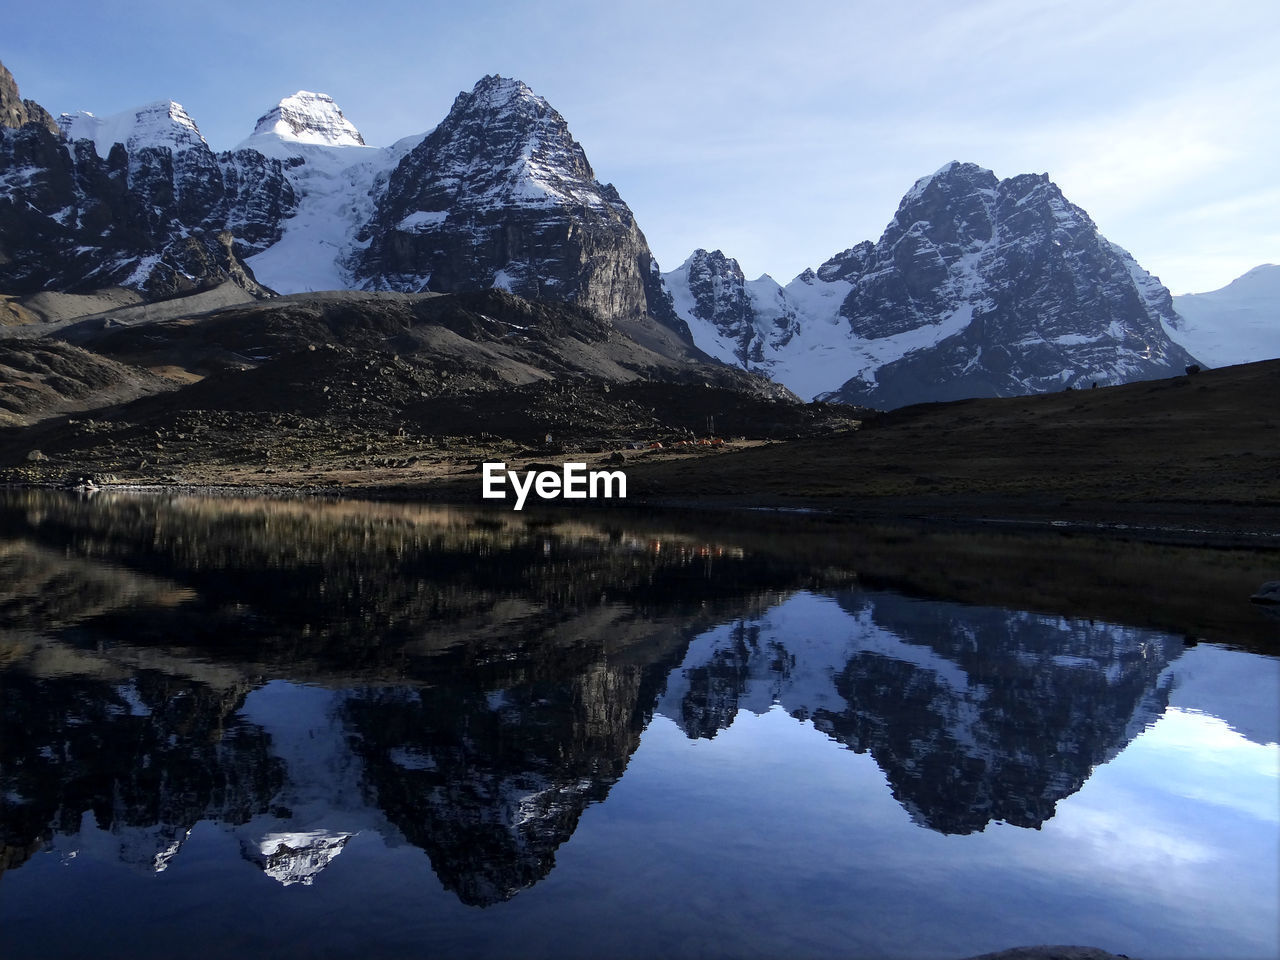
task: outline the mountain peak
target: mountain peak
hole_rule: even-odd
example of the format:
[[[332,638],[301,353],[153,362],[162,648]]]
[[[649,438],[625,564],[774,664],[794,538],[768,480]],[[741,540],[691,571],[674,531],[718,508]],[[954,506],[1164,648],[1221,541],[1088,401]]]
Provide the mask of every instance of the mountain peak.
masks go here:
[[[932,174],[917,180],[901,201],[901,206],[905,207],[923,199],[933,190],[948,190],[956,184],[971,185],[982,188],[994,188],[999,181],[992,171],[970,162],[951,161],[945,164]]]
[[[289,141],[330,146],[364,146],[365,142],[357,129],[345,116],[332,97],[326,94],[299,90],[296,94],[284,98],[258,120],[252,135],[272,134]]]
[[[482,77],[475,85],[469,94],[463,93],[459,94],[458,101],[468,97],[477,107],[493,107],[505,105],[517,100],[525,99],[546,105],[546,101],[534,94],[531,88],[523,82],[514,78],[506,78],[495,74]]]
[[[466,124],[482,118],[486,127],[493,126],[501,136],[509,137],[513,134],[523,140],[538,139],[540,134],[571,139],[564,119],[545,98],[538,95],[522,81],[497,75],[487,75],[477,82],[470,92],[459,92],[443,125]]]
[[[669,310],[669,304],[647,244],[616,189],[597,180],[580,144],[573,137],[563,116],[521,81],[490,74],[456,97],[447,116],[397,163],[362,238],[369,242],[352,260],[354,274],[370,287],[451,292],[498,287],[526,297],[571,301],[608,317],[653,315],[679,332],[684,328]]]
[[[19,128],[28,123],[36,123],[56,134],[58,129],[50,114],[41,106],[33,101],[21,99],[16,81],[4,64],[0,62],[0,126],[15,128]]]
[[[172,100],[160,100],[126,111],[106,117],[98,117],[91,113],[82,111],[73,114],[63,113],[58,119],[58,125],[69,140],[87,139],[93,141],[98,155],[105,158],[115,143],[121,143],[131,153],[138,149],[152,147],[167,148],[176,153],[199,147],[209,148],[195,122],[180,104]]]
[[[734,274],[740,279],[744,276],[736,259],[727,256],[719,249],[709,251],[703,248],[698,248],[682,263],[682,268],[695,270],[717,275]]]
[[[563,117],[521,81],[493,75],[482,78],[470,92],[460,93],[443,122],[405,159],[410,163],[392,183],[391,192],[415,193],[412,227],[418,233],[424,224],[435,228],[438,212],[459,205],[488,210],[503,205],[538,208],[587,207],[609,212],[619,201],[614,190],[598,183],[580,145],[574,140]]]
[[[1264,293],[1273,298],[1280,294],[1280,265],[1272,264],[1262,264],[1253,268],[1234,280],[1223,289],[1235,292],[1250,293]]]

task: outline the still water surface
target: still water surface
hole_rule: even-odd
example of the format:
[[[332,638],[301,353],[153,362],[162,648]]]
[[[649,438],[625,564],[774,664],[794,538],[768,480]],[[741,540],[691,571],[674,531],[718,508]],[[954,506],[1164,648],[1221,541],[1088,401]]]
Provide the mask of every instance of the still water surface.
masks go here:
[[[1280,950],[1280,660],[1149,627],[870,588],[876,574],[720,529],[713,535],[631,516],[546,520],[451,508],[330,503],[14,493],[0,495],[0,928],[5,956],[371,956],[958,957],[1029,943],[1087,943],[1139,957],[1274,957]]]

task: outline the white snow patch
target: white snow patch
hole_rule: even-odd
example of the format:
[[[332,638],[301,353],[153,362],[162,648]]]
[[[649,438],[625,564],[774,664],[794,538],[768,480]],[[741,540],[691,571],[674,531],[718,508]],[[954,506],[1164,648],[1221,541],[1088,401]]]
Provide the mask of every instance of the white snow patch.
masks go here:
[[[403,232],[410,233],[424,232],[428,229],[440,226],[448,219],[448,211],[419,211],[406,216],[397,224],[396,229]]]
[[[294,161],[285,171],[299,200],[295,215],[284,223],[282,237],[276,244],[247,260],[259,282],[280,293],[294,293],[351,288],[351,278],[345,263],[358,247],[354,235],[371,217],[375,208],[374,187],[379,177],[386,175],[422,138],[407,138],[388,148],[346,145],[322,145],[291,140],[269,132],[252,135],[236,149],[252,149],[268,157]]]
[[[115,143],[121,143],[130,154],[144,147],[167,147],[176,153],[200,146],[208,146],[193,120],[181,105],[173,101],[159,101],[106,117],[98,117],[89,112],[65,113],[59,117],[58,124],[69,140],[89,139],[94,143],[95,150],[100,157],[106,158]]]
[[[1213,367],[1280,357],[1280,265],[1264,264],[1251,270],[1225,287],[1215,291],[1173,297],[1173,303],[1180,320],[1178,325],[1165,324],[1167,335],[1196,358]]]
[[[333,99],[326,94],[307,91],[299,91],[293,95],[285,98],[258,120],[253,135],[271,134],[291,142],[329,146],[364,146],[364,141],[357,129],[344,115]]]

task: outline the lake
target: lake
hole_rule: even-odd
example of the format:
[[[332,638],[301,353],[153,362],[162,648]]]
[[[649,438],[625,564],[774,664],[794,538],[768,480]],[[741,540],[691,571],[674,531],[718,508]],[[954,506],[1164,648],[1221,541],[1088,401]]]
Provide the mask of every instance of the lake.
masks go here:
[[[1088,540],[835,525],[816,518],[497,512],[423,505],[204,496],[0,491],[0,933],[4,957],[963,957],[1023,944],[1079,942],[1142,958],[1259,958],[1280,955],[1280,621],[1247,602],[1249,588],[1278,575],[1275,552],[1198,551]]]

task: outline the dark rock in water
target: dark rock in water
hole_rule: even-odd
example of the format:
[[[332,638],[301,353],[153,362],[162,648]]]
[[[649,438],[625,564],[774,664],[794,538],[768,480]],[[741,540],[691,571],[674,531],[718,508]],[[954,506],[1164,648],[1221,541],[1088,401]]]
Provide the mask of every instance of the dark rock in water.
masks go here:
[[[1273,605],[1280,605],[1280,580],[1264,582],[1258,590],[1250,598],[1252,602],[1260,604]]]
[[[67,477],[61,485],[63,489],[89,493],[99,491],[101,484],[98,476],[90,473],[76,473]]]

